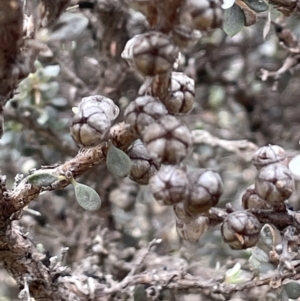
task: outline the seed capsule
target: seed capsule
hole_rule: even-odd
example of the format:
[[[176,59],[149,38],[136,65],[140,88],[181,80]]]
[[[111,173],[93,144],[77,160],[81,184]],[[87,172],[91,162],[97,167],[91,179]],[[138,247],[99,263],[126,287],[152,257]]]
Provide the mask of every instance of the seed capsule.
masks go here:
[[[237,211],[228,215],[225,219],[221,227],[221,231],[224,242],[228,244],[231,248],[237,250],[244,249],[252,247],[256,244],[258,240],[261,227],[260,223],[256,217],[252,214],[248,212],[244,211]]]
[[[167,115],[167,111],[165,107],[158,99],[151,96],[142,96],[137,98],[129,104],[124,113],[124,118],[126,123],[130,124],[134,128],[138,135],[142,135],[145,128],[149,125],[154,123],[158,119],[166,115]]]
[[[103,96],[97,95],[83,98],[78,107],[79,112],[73,117],[71,128],[71,134],[75,141],[84,146],[94,146],[102,142],[105,136],[109,130],[113,122],[117,117],[119,113],[119,109],[112,100]]]
[[[253,156],[252,161],[253,165],[259,170],[263,167],[267,166],[267,165],[275,163],[284,162],[287,158],[285,150],[281,147],[277,145],[267,145],[269,146],[265,146],[258,149]]]
[[[174,42],[178,47],[183,48],[189,48],[193,46],[201,39],[202,35],[200,31],[198,30],[193,29],[184,25],[185,24],[180,24],[173,27],[172,36]]]
[[[126,45],[122,54],[122,57],[127,60],[130,66],[140,73],[145,76],[153,76],[159,74],[165,73],[172,69],[173,64],[178,56],[179,50],[177,46],[173,45],[168,36],[159,32],[148,32],[148,33],[137,35],[128,41]]]
[[[141,185],[146,185],[149,183],[149,179],[156,173],[159,168],[159,164],[149,156],[148,152],[141,140],[136,140],[131,147],[128,152],[128,156],[130,157],[132,163],[131,170],[129,176],[131,179]]]
[[[255,190],[255,185],[253,184],[249,186],[243,194],[242,199],[242,205],[244,209],[266,209],[270,207],[263,199],[259,197]]]
[[[294,181],[291,173],[289,169],[285,166],[279,163],[274,163],[276,164],[271,164],[264,167],[260,169],[256,178],[255,183],[255,189],[258,195],[267,202],[272,205],[278,205],[283,202],[291,196],[293,192],[294,188]]]
[[[184,74],[180,72],[172,72],[171,79],[170,93],[168,97],[162,101],[170,114],[186,114],[192,110],[194,102],[195,94],[195,89],[194,80],[190,78]]]
[[[193,215],[205,212],[218,203],[219,199],[223,192],[223,185],[222,180],[219,174],[211,170],[199,169],[188,173],[189,187],[189,194],[185,202],[185,207],[188,212]]]
[[[157,159],[159,162],[167,164],[176,164],[182,161],[190,152],[192,148],[192,135],[189,129],[176,118],[172,116],[167,115],[158,120],[154,123],[148,126],[145,130],[143,134],[143,141],[151,157]]]
[[[186,0],[181,10],[181,23],[185,24],[191,27],[202,31],[206,31],[220,27],[222,23],[223,11],[221,7],[222,3],[218,0]]]
[[[178,234],[182,239],[190,242],[193,243],[197,242],[202,235],[209,229],[210,223],[208,218],[206,217],[202,217],[202,216],[188,222],[184,222],[177,220],[176,223],[176,229]]]
[[[185,223],[191,221],[193,219],[195,219],[186,211],[185,206],[183,201],[178,203],[173,206],[173,210],[176,218],[176,220],[178,220]]]
[[[188,181],[185,171],[175,166],[169,166],[162,166],[158,172],[150,179],[149,184],[154,197],[161,205],[173,205],[180,202],[185,199],[187,195],[187,191]]]

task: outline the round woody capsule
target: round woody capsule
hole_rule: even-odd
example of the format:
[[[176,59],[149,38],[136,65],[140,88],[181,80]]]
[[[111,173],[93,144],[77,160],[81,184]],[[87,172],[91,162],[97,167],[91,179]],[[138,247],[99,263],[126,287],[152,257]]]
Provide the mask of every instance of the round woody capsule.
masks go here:
[[[159,164],[149,156],[148,152],[141,140],[136,140],[132,145],[127,153],[131,160],[132,164],[131,170],[129,176],[129,178],[141,185],[146,185],[149,183],[149,179],[156,173],[159,168]]]
[[[103,96],[97,95],[83,98],[78,107],[78,112],[73,118],[70,130],[73,138],[78,143],[83,146],[94,146],[102,142],[105,136],[109,130],[113,122],[117,117],[119,113],[119,109],[112,100]]]
[[[158,99],[151,96],[142,96],[137,98],[129,104],[124,113],[125,122],[129,124],[134,128],[138,135],[142,135],[145,128],[149,125],[155,122],[155,121],[163,116],[167,115],[167,111],[165,107]]]
[[[187,222],[185,222],[178,220],[176,222],[176,229],[178,234],[182,239],[187,241],[191,243],[193,243],[197,242],[202,235],[208,230],[210,225],[209,218],[200,216],[202,217],[195,218]]]
[[[192,148],[192,135],[189,129],[176,118],[173,116],[168,115],[161,118],[154,123],[145,128],[143,135],[143,141],[151,157],[157,159],[159,162],[167,164],[177,164],[183,160],[190,152]]]
[[[183,200],[180,202],[174,205],[173,208],[174,213],[176,218],[176,220],[178,220],[182,222],[188,222],[195,218],[193,217],[186,211],[185,206]]]
[[[194,80],[190,78],[184,74],[180,72],[172,72],[171,78],[170,93],[168,97],[162,101],[166,107],[166,108],[170,114],[186,114],[192,110],[194,102],[195,94],[195,87]]]
[[[272,205],[279,205],[291,196],[293,192],[294,188],[294,182],[292,174],[286,166],[279,163],[275,163],[266,166],[260,169],[256,177],[255,184],[255,189],[258,195],[267,202]]]
[[[284,162],[287,158],[285,150],[281,147],[277,145],[267,145],[269,146],[265,146],[258,149],[253,156],[252,161],[253,165],[259,170],[263,167],[274,163]]]
[[[257,218],[252,214],[248,212],[244,211],[237,211],[228,215],[225,219],[221,227],[221,231],[224,242],[228,244],[232,249],[239,250],[249,248],[255,246],[258,241],[261,225]]]
[[[179,24],[179,25],[174,26],[172,32],[172,38],[174,42],[178,47],[183,48],[189,48],[193,46],[201,39],[202,35],[200,31],[198,30],[193,29],[183,24]]]
[[[255,185],[253,184],[249,186],[243,194],[242,197],[242,205],[244,209],[266,209],[271,207],[263,200],[263,199],[259,197],[255,190]]]
[[[122,57],[127,60],[130,66],[140,73],[145,76],[154,76],[158,74],[162,74],[167,72],[172,69],[172,67],[178,56],[179,51],[178,47],[172,44],[168,36],[159,32],[148,32],[148,33],[137,35],[127,42],[124,49],[122,53]]]
[[[185,207],[187,212],[193,215],[205,212],[218,203],[219,199],[223,192],[223,185],[222,180],[219,174],[211,170],[199,169],[188,173],[189,187],[189,194],[185,201]]]
[[[181,23],[191,27],[199,30],[206,31],[220,27],[222,23],[223,11],[221,7],[222,3],[220,0],[186,0],[181,10],[181,15],[180,17]]]
[[[157,10],[153,0],[127,0],[126,1],[133,9],[142,13],[147,19],[150,25],[155,23],[157,19]]]
[[[150,179],[149,183],[151,191],[155,199],[162,205],[173,205],[182,201],[187,195],[187,189],[188,183],[187,176],[184,170],[183,170],[178,167],[169,165],[167,166],[162,166],[158,172],[153,176]]]

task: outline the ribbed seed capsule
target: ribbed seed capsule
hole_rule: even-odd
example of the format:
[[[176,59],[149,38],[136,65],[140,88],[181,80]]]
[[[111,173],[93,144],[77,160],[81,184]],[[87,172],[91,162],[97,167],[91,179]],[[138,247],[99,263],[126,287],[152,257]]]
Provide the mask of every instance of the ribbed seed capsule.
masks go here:
[[[200,31],[198,30],[193,29],[183,24],[179,24],[179,25],[174,26],[172,32],[172,37],[175,44],[180,48],[189,48],[193,46],[201,39],[202,35]]]
[[[181,10],[181,15],[180,19],[182,23],[186,25],[199,30],[206,31],[220,27],[222,23],[223,11],[221,7],[222,4],[220,0],[186,0]]]
[[[170,70],[171,70],[174,63],[178,56],[179,51],[178,47],[172,44],[168,36],[163,34],[159,32],[148,32],[148,33],[137,35],[127,42],[124,49],[122,53],[122,57],[127,60],[130,66],[140,73],[145,76],[153,76],[159,74],[165,73]]]
[[[193,217],[186,211],[185,206],[183,200],[181,200],[183,201],[178,203],[173,206],[173,210],[176,218],[176,220],[178,220],[182,222],[190,222],[190,221],[195,218]]]
[[[130,148],[127,153],[130,158],[132,163],[131,170],[129,175],[130,179],[131,179],[141,185],[146,185],[149,183],[149,179],[157,172],[159,168],[159,164],[149,156],[148,152],[141,140],[136,140]]]
[[[176,164],[182,161],[190,152],[192,148],[192,135],[189,129],[176,118],[168,115],[163,117],[154,123],[145,128],[143,135],[143,141],[151,157],[157,159],[159,162],[169,164]]]
[[[255,189],[258,195],[267,202],[272,205],[278,205],[283,202],[291,196],[293,192],[294,188],[294,182],[293,177],[289,169],[285,166],[279,163],[274,163],[276,164],[271,164],[264,167],[260,169],[257,175],[255,182]]]
[[[178,167],[168,165],[170,166],[162,166],[158,172],[152,177],[151,177],[149,182],[150,188],[155,199],[162,205],[173,205],[182,201],[187,195],[187,190],[188,182],[186,172]]]
[[[83,98],[78,107],[79,112],[73,117],[71,128],[71,134],[75,141],[84,146],[94,146],[98,144],[102,141],[106,134],[109,130],[113,122],[117,117],[119,113],[119,109],[112,100],[103,96],[97,95]]]
[[[256,217],[252,214],[248,212],[244,211],[237,211],[228,215],[225,219],[221,227],[221,231],[224,242],[228,244],[231,248],[237,250],[244,249],[252,247],[256,244],[258,240],[261,227],[260,223]]]
[[[202,217],[202,216],[187,222],[183,222],[179,220],[176,221],[176,229],[178,234],[182,239],[190,242],[193,243],[197,242],[202,235],[209,229],[210,223],[208,218],[206,217]]]
[[[158,119],[166,115],[167,115],[167,111],[165,107],[158,99],[151,96],[142,96],[137,98],[129,104],[124,113],[124,118],[126,123],[130,124],[134,128],[138,135],[142,135],[145,128],[149,125],[154,123]]]
[[[166,108],[170,114],[186,114],[192,110],[194,102],[195,94],[195,89],[194,80],[190,78],[184,74],[180,72],[172,72],[171,79],[170,92],[169,97],[163,100],[162,101],[166,107]]]
[[[157,15],[157,10],[152,0],[126,0],[131,7],[135,10],[141,12],[147,19],[150,25],[155,24],[158,16]]]
[[[267,145],[269,146],[265,146],[258,149],[253,156],[252,161],[253,165],[259,170],[265,166],[269,165],[270,164],[282,162],[287,158],[285,150],[281,147],[277,145]]]
[[[266,209],[271,207],[263,200],[263,199],[259,197],[255,190],[255,185],[253,184],[249,186],[243,194],[242,197],[242,205],[244,209]]]
[[[192,171],[188,172],[189,188],[189,194],[185,202],[185,208],[190,214],[195,215],[202,213],[208,210],[213,206],[214,206],[218,203],[219,199],[223,192],[223,185],[222,180],[219,174],[211,170],[200,169]]]

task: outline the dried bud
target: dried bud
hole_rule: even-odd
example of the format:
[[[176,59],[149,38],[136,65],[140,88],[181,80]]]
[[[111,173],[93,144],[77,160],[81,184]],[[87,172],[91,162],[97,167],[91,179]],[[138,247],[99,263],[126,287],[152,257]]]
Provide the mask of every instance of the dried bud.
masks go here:
[[[185,171],[175,166],[162,166],[158,172],[152,177],[149,182],[150,188],[156,200],[162,205],[173,205],[180,202],[185,199],[187,195],[187,191],[188,181],[187,176]]]
[[[153,24],[156,22],[157,18],[157,10],[155,5],[152,0],[127,0],[128,4],[135,10],[141,12],[147,19],[149,23],[149,24]]]
[[[255,190],[255,185],[253,184],[249,186],[243,194],[242,199],[242,205],[244,209],[265,209],[269,208],[269,206],[263,199],[259,197]]]
[[[71,128],[71,134],[75,141],[84,146],[94,146],[102,142],[106,134],[109,130],[113,122],[117,117],[119,113],[119,109],[110,98],[98,95],[83,98],[78,107],[79,112],[73,117]]]
[[[208,210],[213,206],[215,206],[218,202],[220,197],[223,192],[223,185],[222,180],[219,174],[211,170],[199,169],[188,173],[189,187],[189,195],[185,202],[185,206],[187,211],[191,214],[196,214],[204,212]]]
[[[252,159],[252,163],[259,171],[262,167],[266,166],[270,164],[282,162],[287,158],[285,150],[281,147],[277,145],[269,145],[260,148],[256,151]]]
[[[130,157],[132,164],[131,170],[129,175],[130,179],[131,179],[141,185],[146,185],[149,183],[149,179],[156,173],[159,168],[159,164],[150,157],[147,150],[141,140],[136,140],[132,145],[128,152],[128,156]]]
[[[165,35],[159,32],[148,32],[148,33],[137,35],[128,41],[122,54],[122,58],[126,59],[129,65],[145,76],[153,76],[157,74],[161,74],[171,70],[173,65],[175,61],[178,56],[179,50],[175,45],[173,45],[167,35]]]
[[[126,123],[130,124],[134,128],[138,135],[142,135],[145,128],[149,125],[154,123],[158,119],[166,115],[167,115],[167,111],[165,107],[158,99],[151,96],[142,96],[135,99],[135,101],[131,102],[126,109],[124,113],[124,118]]]
[[[259,170],[258,174],[255,181],[255,189],[258,195],[267,202],[273,205],[278,205],[283,202],[290,197],[293,192],[294,188],[294,181],[291,173],[289,169],[285,166],[279,163],[274,163],[276,164],[271,164],[266,166]]]
[[[159,162],[171,164],[176,164],[180,162],[188,155],[191,150],[192,146],[192,135],[189,129],[176,118],[168,115],[163,117],[156,122],[148,126],[145,130],[143,134],[143,140],[149,153],[151,157],[157,159]]]
[[[185,114],[192,110],[194,102],[195,94],[195,89],[194,80],[190,78],[184,74],[180,72],[172,72],[171,81],[170,92],[169,97],[162,101],[170,114]]]
[[[260,223],[256,217],[252,214],[248,212],[244,211],[237,211],[228,215],[225,219],[221,227],[221,231],[224,242],[228,244],[231,248],[237,250],[244,249],[252,247],[256,244],[258,240],[261,227]]]
[[[201,216],[188,222],[176,221],[176,229],[178,234],[182,239],[190,242],[193,243],[197,242],[202,235],[208,230],[210,225],[209,218]]]
[[[195,219],[186,211],[185,206],[183,201],[178,203],[173,206],[173,210],[176,218],[176,220],[183,222],[189,222],[193,219]]]
[[[183,48],[189,48],[193,46],[201,39],[202,35],[200,31],[192,29],[193,28],[188,27],[183,24],[180,24],[173,27],[172,36],[173,40],[178,47]]]
[[[186,25],[196,29],[206,31],[220,27],[222,23],[223,9],[222,11],[221,4],[222,4],[220,0],[186,0],[182,8],[181,13],[181,23],[186,24]]]

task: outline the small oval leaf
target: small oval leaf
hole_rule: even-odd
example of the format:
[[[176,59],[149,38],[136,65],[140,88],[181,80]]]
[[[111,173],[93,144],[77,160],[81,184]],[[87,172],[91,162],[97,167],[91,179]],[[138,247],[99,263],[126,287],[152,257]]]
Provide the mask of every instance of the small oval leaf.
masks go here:
[[[111,145],[109,149],[106,161],[107,167],[110,172],[115,176],[120,177],[125,177],[129,174],[131,169],[132,163],[128,155],[121,150],[112,145]]]
[[[300,283],[296,281],[291,281],[283,285],[285,290],[287,294],[290,299],[298,299],[300,296]]]
[[[61,176],[57,176],[45,171],[38,171],[33,174],[27,177],[27,179],[28,183],[29,183],[36,186],[48,186],[55,182],[56,181],[61,180],[62,178]]]
[[[243,0],[247,5],[247,6],[256,12],[263,12],[269,9],[269,5],[263,0]]]
[[[75,191],[75,196],[77,201],[80,206],[86,210],[91,211],[93,211],[99,209],[101,205],[101,201],[100,197],[95,190],[88,186],[77,182],[74,180],[72,181]]]
[[[238,5],[234,4],[233,6],[228,9],[224,11],[223,25],[223,29],[227,35],[231,36],[232,37],[242,30],[244,26],[245,21],[245,17],[243,12],[241,8]]]

